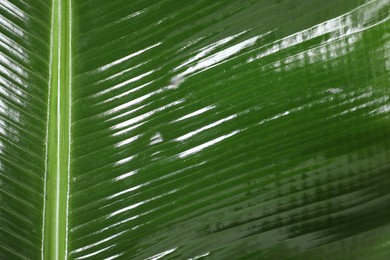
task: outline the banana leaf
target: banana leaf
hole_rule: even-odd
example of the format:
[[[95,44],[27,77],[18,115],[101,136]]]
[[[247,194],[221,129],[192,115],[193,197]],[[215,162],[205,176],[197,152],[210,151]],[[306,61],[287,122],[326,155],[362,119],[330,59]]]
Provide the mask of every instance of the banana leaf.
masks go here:
[[[0,0],[0,259],[349,259],[390,259],[390,0],[197,0],[193,1],[177,0]]]

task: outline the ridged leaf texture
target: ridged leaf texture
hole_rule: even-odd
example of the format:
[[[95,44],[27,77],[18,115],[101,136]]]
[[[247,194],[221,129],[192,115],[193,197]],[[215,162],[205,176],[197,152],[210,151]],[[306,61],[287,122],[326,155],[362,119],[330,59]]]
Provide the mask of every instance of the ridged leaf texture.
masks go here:
[[[217,0],[83,0],[0,0],[0,259],[325,259],[390,259],[390,0]]]

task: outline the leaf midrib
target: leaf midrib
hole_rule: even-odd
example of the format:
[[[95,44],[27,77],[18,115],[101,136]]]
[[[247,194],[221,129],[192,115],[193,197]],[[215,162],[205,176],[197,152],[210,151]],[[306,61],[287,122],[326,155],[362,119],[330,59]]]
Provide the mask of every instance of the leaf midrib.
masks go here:
[[[43,239],[42,244],[42,259],[66,259],[67,253],[67,237],[69,184],[70,176],[70,153],[71,99],[71,0],[52,0],[51,23],[49,75],[49,87],[47,119],[46,154],[46,161],[44,209],[42,232]]]

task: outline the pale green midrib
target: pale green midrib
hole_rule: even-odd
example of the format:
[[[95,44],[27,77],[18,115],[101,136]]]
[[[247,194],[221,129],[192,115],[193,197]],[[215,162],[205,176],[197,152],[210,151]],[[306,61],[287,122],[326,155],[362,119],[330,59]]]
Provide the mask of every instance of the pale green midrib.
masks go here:
[[[42,258],[50,260],[66,259],[67,253],[67,217],[69,184],[70,136],[70,115],[71,79],[71,18],[70,14],[71,6],[70,0],[52,0],[51,44],[50,49],[48,111],[47,139],[46,141],[47,157],[45,197],[45,206],[43,230]]]

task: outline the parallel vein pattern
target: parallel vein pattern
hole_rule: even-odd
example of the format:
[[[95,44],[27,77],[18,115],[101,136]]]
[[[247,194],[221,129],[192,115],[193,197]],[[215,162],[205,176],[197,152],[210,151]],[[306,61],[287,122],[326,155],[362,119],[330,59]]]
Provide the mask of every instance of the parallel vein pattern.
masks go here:
[[[113,0],[56,1],[30,0],[0,0],[0,259],[317,259],[388,259],[390,252],[390,88],[390,0],[245,0],[241,1]]]
[[[0,259],[40,259],[42,254],[44,186],[46,167],[45,145],[47,112],[49,45],[50,17],[50,5],[47,1],[37,0],[1,0],[0,5]]]
[[[390,49],[389,0],[360,1],[316,0],[175,1],[169,0],[127,1],[86,0],[74,2],[73,35],[74,53],[73,64],[71,188],[69,222],[69,258],[74,259],[236,259],[333,258],[352,259],[357,256],[383,259],[390,254],[390,193],[389,189],[390,151],[389,63]]]

